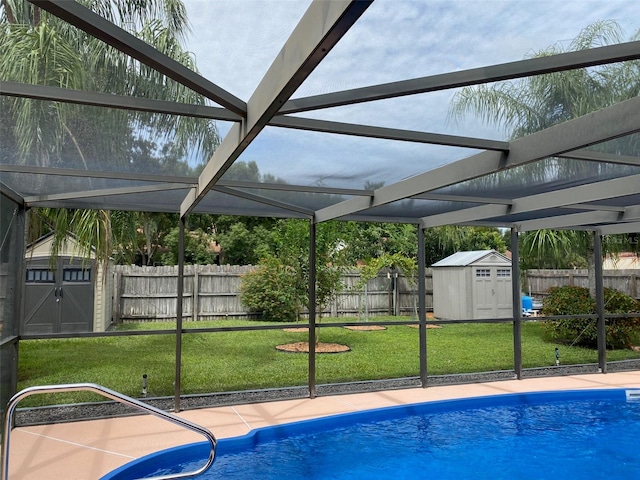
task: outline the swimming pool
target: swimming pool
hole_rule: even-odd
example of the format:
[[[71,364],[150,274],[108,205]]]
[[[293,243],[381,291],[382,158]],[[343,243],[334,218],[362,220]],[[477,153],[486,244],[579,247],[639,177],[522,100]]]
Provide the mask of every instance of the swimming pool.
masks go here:
[[[584,480],[606,478],[610,480],[640,478],[640,389],[606,389],[597,390],[525,393],[432,402],[365,411],[259,429],[241,437],[219,440],[216,460],[210,470],[198,478],[211,480],[218,479],[345,479],[432,478],[517,479],[578,478]],[[208,454],[208,444],[203,442],[160,452],[130,463],[106,476],[102,480],[122,480],[189,470],[203,464]]]

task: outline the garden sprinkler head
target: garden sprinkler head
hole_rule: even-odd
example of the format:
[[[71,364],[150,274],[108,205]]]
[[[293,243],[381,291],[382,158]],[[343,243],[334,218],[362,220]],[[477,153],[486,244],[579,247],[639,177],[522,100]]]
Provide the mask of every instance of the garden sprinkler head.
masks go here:
[[[145,397],[146,397],[147,393],[147,374],[143,374],[142,377],[142,396]]]
[[[559,366],[560,362],[559,357],[559,350],[557,346],[555,349],[556,365],[557,366]]]

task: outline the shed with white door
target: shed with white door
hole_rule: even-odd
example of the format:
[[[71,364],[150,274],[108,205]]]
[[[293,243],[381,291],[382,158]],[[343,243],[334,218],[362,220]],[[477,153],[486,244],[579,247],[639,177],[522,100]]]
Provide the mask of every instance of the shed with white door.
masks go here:
[[[433,299],[434,317],[453,320],[509,318],[513,316],[512,307],[511,276],[511,260],[504,255],[494,250],[458,252],[432,265],[433,285]]]

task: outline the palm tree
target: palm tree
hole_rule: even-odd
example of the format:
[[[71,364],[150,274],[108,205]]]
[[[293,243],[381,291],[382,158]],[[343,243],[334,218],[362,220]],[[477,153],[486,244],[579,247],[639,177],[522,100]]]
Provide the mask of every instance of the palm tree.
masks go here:
[[[471,112],[479,115],[484,122],[502,126],[512,140],[612,105],[640,94],[640,62],[633,61],[530,77],[511,82],[506,82],[462,88],[453,98],[450,114],[454,119]],[[525,255],[532,254],[539,259],[550,260],[565,256],[571,245],[587,245],[587,261],[590,268],[590,292],[595,293],[594,256],[592,243],[585,232],[545,231],[527,233],[524,238],[526,246]],[[566,49],[560,44],[553,45],[531,56],[538,57],[555,55],[568,51],[577,51],[622,42],[622,33],[618,23],[611,21],[600,21],[585,27]],[[492,181],[499,182],[511,175],[520,175],[524,173],[548,180],[552,178],[562,179],[578,176],[581,168],[594,168],[593,164],[589,165],[565,159],[548,158],[532,165],[494,175]],[[635,154],[640,146],[638,137],[634,135],[593,147],[610,153]],[[598,173],[603,179],[610,174],[611,165],[597,163]],[[631,39],[636,40],[640,38],[640,31]],[[620,166],[612,166],[619,171]]]
[[[124,165],[133,172],[142,170],[146,166],[135,161],[135,146],[147,141],[159,151],[171,150],[171,157],[205,159],[212,154],[219,142],[215,123],[208,120],[84,106],[71,104],[2,97],[0,104],[9,132],[2,142],[11,149],[11,161],[18,164],[31,163],[40,166],[62,165],[68,168],[99,170],[113,170],[112,162],[121,171]],[[182,85],[139,63],[126,55],[37,7],[21,0],[0,0],[0,77],[7,81],[176,101],[204,105],[205,99]],[[97,13],[130,32],[189,68],[196,70],[194,58],[181,46],[188,27],[185,8],[181,0],[148,0],[133,2],[126,0],[80,0]],[[85,251],[95,246],[98,258],[103,261],[111,255],[111,214],[107,211],[79,211],[45,210],[39,213],[59,236],[58,246],[70,228]],[[184,174],[186,160],[172,163],[173,170],[162,173]],[[93,180],[89,188],[98,186],[97,180]]]

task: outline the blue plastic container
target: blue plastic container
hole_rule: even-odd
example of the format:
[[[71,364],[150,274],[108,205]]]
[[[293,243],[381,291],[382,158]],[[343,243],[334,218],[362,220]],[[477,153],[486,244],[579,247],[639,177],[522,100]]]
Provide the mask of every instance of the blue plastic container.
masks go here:
[[[522,296],[522,306],[523,310],[528,311],[533,309],[533,298],[529,296],[523,295]]]

